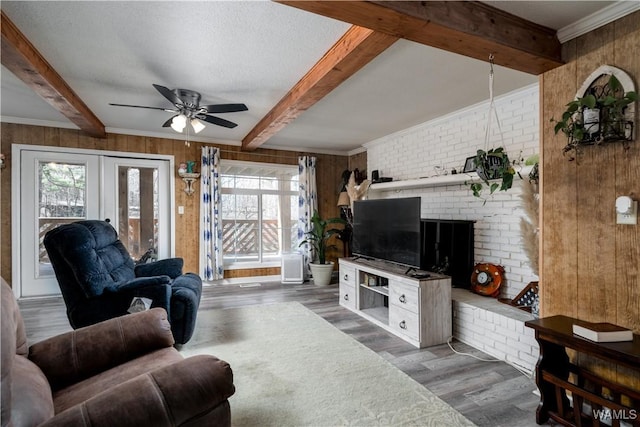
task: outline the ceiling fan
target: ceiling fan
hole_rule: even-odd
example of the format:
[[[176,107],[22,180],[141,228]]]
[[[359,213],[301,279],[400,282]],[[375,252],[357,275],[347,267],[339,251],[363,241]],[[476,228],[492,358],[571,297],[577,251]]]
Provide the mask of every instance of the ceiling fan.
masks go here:
[[[223,113],[245,111],[249,110],[245,104],[226,104],[200,105],[201,94],[195,91],[184,89],[169,89],[161,85],[153,84],[154,88],[174,105],[174,108],[153,107],[111,103],[108,105],[138,108],[154,109],[173,113],[175,114],[162,125],[164,127],[170,127],[177,132],[182,132],[189,122],[195,133],[200,132],[205,126],[202,121],[229,128],[235,128],[237,124],[227,120],[211,115],[214,113]]]

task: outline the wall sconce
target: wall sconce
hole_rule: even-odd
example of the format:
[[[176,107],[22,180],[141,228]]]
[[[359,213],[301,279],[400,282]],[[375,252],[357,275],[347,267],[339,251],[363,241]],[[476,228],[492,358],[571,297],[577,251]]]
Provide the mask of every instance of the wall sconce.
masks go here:
[[[616,199],[616,214],[617,218],[616,223],[619,224],[624,224],[637,225],[637,204],[639,203],[628,196],[621,196]]]
[[[200,176],[200,173],[195,173],[193,170],[195,163],[194,161],[188,161],[188,162],[180,164],[178,170],[178,174],[186,184],[184,190],[187,195],[191,196],[195,191],[193,187],[194,181],[198,180]]]
[[[200,173],[181,173],[183,174],[179,174],[179,175],[185,183],[185,187],[184,190],[187,195],[191,196],[195,191],[193,187],[193,182],[200,178]]]

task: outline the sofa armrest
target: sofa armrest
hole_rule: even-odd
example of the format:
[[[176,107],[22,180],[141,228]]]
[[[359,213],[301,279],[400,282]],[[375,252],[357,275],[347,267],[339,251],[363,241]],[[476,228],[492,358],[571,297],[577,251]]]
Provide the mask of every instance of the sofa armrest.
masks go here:
[[[232,370],[227,363],[209,355],[201,355],[191,357],[134,378],[116,386],[56,415],[41,426],[90,425],[94,427],[111,427],[116,419],[119,426],[128,426],[229,425],[229,408],[227,400],[235,392]]]
[[[120,283],[112,285],[105,287],[105,291],[114,292],[122,292],[120,291],[139,289],[146,287],[151,287],[161,285],[166,285],[171,283],[171,278],[167,275],[156,275],[158,276],[144,277],[140,277],[132,279],[127,282]]]
[[[171,285],[167,284],[151,284],[147,286],[137,285],[130,288],[123,287],[118,290],[114,288],[104,292],[98,296],[84,300],[71,307],[68,307],[68,315],[71,326],[75,329],[88,326],[120,316],[126,315],[132,302],[135,297],[144,297],[152,300],[151,308],[159,307],[165,309],[170,315]]]
[[[39,366],[49,381],[54,391],[87,378],[157,349],[173,346],[174,341],[166,311],[160,308],[154,308],[146,311],[118,317],[85,327],[36,343],[29,348],[29,359]]]
[[[134,273],[136,277],[145,277],[166,275],[173,279],[181,275],[184,263],[183,258],[168,258],[149,263],[136,265],[134,268]]]
[[[133,279],[126,283],[113,287],[106,288],[103,296],[111,294],[121,300],[124,299],[127,305],[123,313],[126,312],[134,297],[144,297],[152,300],[151,308],[159,307],[165,309],[170,315],[170,301],[172,292],[171,287],[171,281],[170,277],[166,275],[161,276],[145,277]]]

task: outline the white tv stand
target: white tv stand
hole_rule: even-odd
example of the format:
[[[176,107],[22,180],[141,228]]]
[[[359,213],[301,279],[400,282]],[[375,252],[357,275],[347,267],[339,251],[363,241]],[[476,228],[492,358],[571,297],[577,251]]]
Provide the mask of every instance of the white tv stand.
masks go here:
[[[429,272],[427,277],[414,277],[406,273],[407,268],[389,262],[350,258],[340,258],[339,263],[340,291],[339,301],[341,305],[419,348],[445,343],[452,335],[451,277]],[[428,273],[420,271],[416,273]]]

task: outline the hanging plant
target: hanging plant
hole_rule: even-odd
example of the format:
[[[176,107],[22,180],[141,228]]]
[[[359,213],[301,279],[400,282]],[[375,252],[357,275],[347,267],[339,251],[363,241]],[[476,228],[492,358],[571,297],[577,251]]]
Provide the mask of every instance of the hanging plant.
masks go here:
[[[481,197],[485,187],[489,189],[489,194],[493,194],[497,190],[502,191],[506,191],[512,187],[515,171],[503,147],[497,147],[488,151],[478,150],[474,160],[476,171],[482,182],[474,182],[469,186],[475,197]],[[500,182],[495,180],[501,180]]]
[[[589,85],[583,95],[566,104],[566,108],[559,121],[552,117],[551,122],[555,122],[554,131],[555,135],[561,132],[566,135],[568,141],[563,150],[563,154],[572,153],[569,160],[574,160],[580,146],[622,141],[627,149],[633,135],[634,113],[630,108],[638,99],[637,93],[632,90],[625,93],[623,86],[614,73],[625,75],[622,71],[613,67],[603,66],[593,73],[594,79],[588,79]],[[600,85],[594,84],[601,76],[610,73],[609,80],[604,84]]]
[[[488,149],[491,132],[492,112],[498,126],[498,131],[501,139],[503,142],[503,137],[497,112],[494,102],[493,87],[493,79],[494,77],[493,64],[494,55],[490,53],[489,60],[490,67],[489,80],[489,109],[487,117],[487,125],[485,129],[485,150],[478,149],[474,161],[476,170],[481,182],[475,182],[470,184],[470,189],[475,197],[482,197],[482,192],[486,185],[491,195],[497,190],[506,191],[512,187],[513,179],[515,172],[507,154],[502,146],[490,149]],[[500,183],[491,181],[501,179]]]

